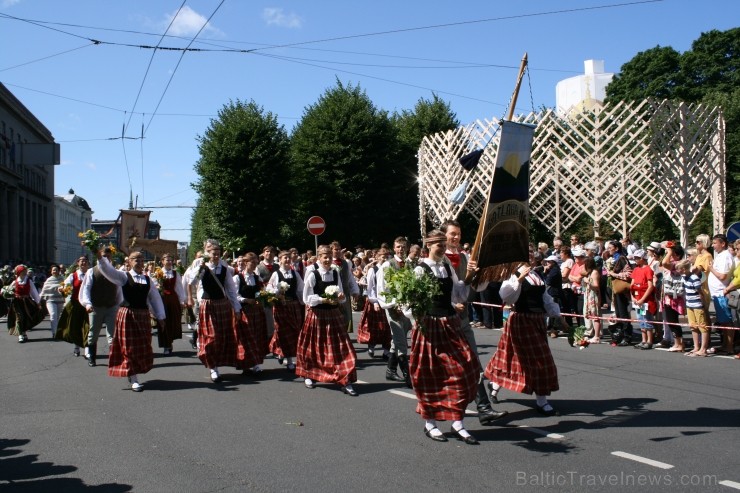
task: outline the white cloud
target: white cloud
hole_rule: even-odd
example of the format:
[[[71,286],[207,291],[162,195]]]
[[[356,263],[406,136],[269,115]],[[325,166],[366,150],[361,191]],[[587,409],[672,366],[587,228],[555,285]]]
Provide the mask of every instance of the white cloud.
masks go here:
[[[93,171],[95,171],[97,168],[96,164],[93,162],[89,162],[85,164],[86,165],[84,166]]]
[[[20,0],[2,0],[0,3],[0,7],[4,8],[8,8],[20,2]]]
[[[267,7],[263,9],[262,18],[269,25],[273,25],[292,29],[296,29],[302,27],[303,20],[298,15],[294,13],[285,14],[282,8]]]
[[[172,23],[168,33],[175,36],[194,36],[207,21],[206,17],[198,13],[188,6],[184,6],[179,12],[175,11],[165,16],[166,18],[162,25],[164,30]],[[223,33],[209,22],[203,31],[208,33],[221,35]]]

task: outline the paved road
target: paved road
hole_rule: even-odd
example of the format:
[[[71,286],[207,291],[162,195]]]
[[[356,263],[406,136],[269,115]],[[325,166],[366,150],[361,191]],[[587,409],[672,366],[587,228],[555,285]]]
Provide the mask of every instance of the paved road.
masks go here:
[[[740,488],[738,445],[740,441],[740,362],[725,357],[689,358],[663,351],[642,351],[598,345],[580,351],[569,347],[564,339],[551,340],[562,389],[551,398],[563,416],[542,418],[533,411],[533,398],[504,391],[499,407],[512,413],[499,426],[481,427],[473,415],[466,420],[467,427],[482,443],[470,447],[459,442],[435,443],[424,437],[411,392],[384,380],[384,362],[370,359],[358,344],[358,398],[348,397],[329,385],[308,390],[274,360],[267,360],[265,377],[256,382],[225,368],[225,384],[214,386],[186,340],[176,341],[174,357],[156,356],[154,370],[144,377],[146,391],[131,393],[124,379],[108,378],[103,358],[97,368],[88,368],[83,357],[75,358],[68,344],[52,341],[45,321],[24,346],[8,335],[0,335],[0,492],[201,492],[286,491],[449,492],[481,490],[506,491],[604,491],[729,491]],[[488,362],[501,332],[493,330],[476,331],[484,366]]]

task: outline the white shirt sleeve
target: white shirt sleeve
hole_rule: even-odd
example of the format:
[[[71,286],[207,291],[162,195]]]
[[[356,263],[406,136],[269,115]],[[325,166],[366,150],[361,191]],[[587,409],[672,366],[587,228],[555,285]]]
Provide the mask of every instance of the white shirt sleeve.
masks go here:
[[[89,269],[89,273],[85,275],[80,289],[79,300],[82,306],[87,309],[92,308],[91,293],[91,289],[93,282],[93,278],[92,271]]]
[[[163,304],[161,296],[159,292],[156,284],[151,277],[147,276],[150,280],[149,287],[149,291],[147,295],[147,303],[151,311],[154,315],[157,320],[165,320],[165,313]]]

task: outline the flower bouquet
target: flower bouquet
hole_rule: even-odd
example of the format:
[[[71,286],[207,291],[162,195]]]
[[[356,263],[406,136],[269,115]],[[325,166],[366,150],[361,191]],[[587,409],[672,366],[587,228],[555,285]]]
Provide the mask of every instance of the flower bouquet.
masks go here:
[[[98,233],[91,229],[86,230],[86,231],[78,233],[78,237],[82,240],[81,245],[87,248],[91,251],[93,255],[97,255],[100,245],[100,241],[101,237]]]
[[[14,298],[15,294],[15,291],[13,286],[9,285],[2,287],[1,291],[2,295],[2,297],[9,300]]]
[[[285,293],[290,289],[290,285],[289,283],[285,281],[281,281],[279,284],[280,291],[281,293]]]
[[[68,297],[72,294],[73,290],[73,286],[70,284],[64,284],[61,292],[63,297],[67,298]]]
[[[159,267],[157,267],[154,271],[153,276],[156,281],[160,295],[163,293],[165,276],[163,269]]]
[[[435,297],[441,293],[439,284],[432,274],[424,272],[419,276],[413,269],[386,269],[386,289],[382,294],[389,300],[393,300],[400,306],[408,307],[417,323],[417,327],[423,334],[425,330],[422,321],[434,304]]]
[[[331,304],[337,304],[339,293],[339,286],[334,285],[330,285],[326,287],[326,288],[323,294],[321,295],[324,300]]]
[[[588,347],[590,343],[585,335],[586,330],[586,326],[580,325],[578,326],[570,327],[568,330],[568,341],[571,347],[578,347],[579,350],[583,350],[584,348]]]
[[[278,300],[277,294],[274,289],[270,286],[266,286],[265,289],[259,291],[256,297],[257,301],[264,306],[273,306]]]

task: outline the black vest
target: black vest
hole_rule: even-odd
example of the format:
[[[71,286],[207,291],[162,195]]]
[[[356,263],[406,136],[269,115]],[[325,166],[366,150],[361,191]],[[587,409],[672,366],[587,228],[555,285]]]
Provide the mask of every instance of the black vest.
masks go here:
[[[279,284],[281,282],[287,282],[290,286],[288,290],[284,294],[286,299],[295,301],[298,300],[296,291],[297,289],[297,276],[298,274],[294,272],[291,278],[285,278],[279,268],[277,271]]]
[[[220,274],[216,275],[210,270],[212,269],[206,267],[204,273],[202,280],[202,284],[203,292],[202,299],[218,300],[225,298],[224,290],[221,288],[224,284],[227,272],[227,268],[222,265]],[[216,278],[220,281],[221,286],[217,283]]]
[[[424,262],[419,262],[423,269],[434,277],[440,286],[441,290],[441,293],[434,297],[434,305],[428,314],[429,316],[440,317],[448,317],[454,315],[455,311],[451,304],[452,300],[453,282],[450,265],[447,263],[442,263],[447,273],[447,278],[439,278],[435,276],[433,271],[429,265]]]
[[[128,282],[122,286],[122,291],[125,303],[124,304],[133,309],[147,309],[147,299],[150,287],[150,280],[148,276],[145,276],[146,284],[140,284],[135,282],[130,272],[128,274]]]
[[[238,275],[239,279],[238,294],[243,298],[251,299],[255,299],[257,293],[260,289],[261,283],[259,276],[255,273],[251,274],[255,283],[254,285],[247,285],[246,280],[243,274],[239,273]]]
[[[85,275],[92,275],[93,284],[90,291],[90,296],[93,307],[100,307],[109,308],[116,305],[117,286],[108,280],[102,273],[97,265],[89,272]]]
[[[328,286],[338,286],[339,280],[337,271],[333,269],[331,270],[333,278],[333,281],[329,282],[322,281],[322,277],[318,271],[318,266],[312,272],[315,279],[314,294],[322,295],[325,291]],[[326,310],[330,309],[337,308],[337,305],[333,305],[325,303],[317,305],[310,308],[315,309]]]
[[[545,313],[543,298],[547,285],[533,285],[526,281],[521,281],[521,290],[519,298],[514,304],[516,312],[525,313]]]

